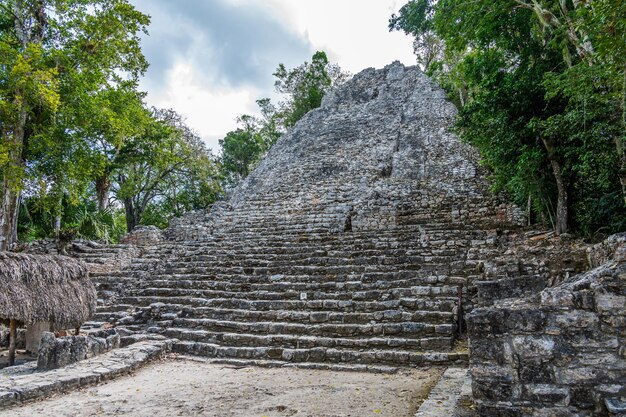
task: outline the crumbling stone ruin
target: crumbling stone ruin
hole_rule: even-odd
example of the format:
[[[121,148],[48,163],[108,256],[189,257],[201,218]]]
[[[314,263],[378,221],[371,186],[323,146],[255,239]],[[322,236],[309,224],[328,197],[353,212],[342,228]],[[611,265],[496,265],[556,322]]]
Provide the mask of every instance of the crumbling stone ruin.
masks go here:
[[[416,69],[394,64],[381,71],[366,70],[326,98],[321,108],[312,112],[274,146],[258,168],[237,188],[229,200],[209,212],[192,214],[173,223],[166,233],[167,240],[120,273],[96,275],[103,303],[97,316],[104,321],[114,318],[131,329],[142,329],[181,340],[173,347],[178,352],[234,359],[346,364],[358,367],[416,365],[431,363],[467,363],[467,354],[452,351],[467,282],[476,279],[474,263],[468,260],[469,252],[479,246],[496,249],[495,228],[514,228],[523,221],[520,210],[491,195],[475,151],[447,130],[457,112],[441,90]]]
[[[625,391],[626,377],[626,346],[624,342],[626,319],[626,234],[612,236],[604,243],[590,248],[589,255],[592,270],[568,278],[557,284],[525,298],[512,298],[502,293],[499,301],[490,306],[475,309],[468,318],[471,349],[470,364],[473,381],[473,393],[480,415],[508,416],[529,415],[570,416],[603,415],[626,415]]]
[[[99,307],[91,328],[112,322],[122,335],[139,339],[175,338],[174,352],[208,356],[223,362],[277,366],[284,364],[321,368],[384,371],[391,367],[470,364],[473,394],[479,414],[487,416],[608,415],[618,413],[625,396],[624,303],[626,292],[623,257],[604,257],[609,264],[588,272],[586,247],[578,242],[524,230],[524,213],[501,196],[493,195],[476,151],[462,142],[449,130],[457,112],[442,90],[418,70],[395,63],[382,70],[367,69],[324,98],[322,107],[309,113],[275,145],[253,173],[223,202],[204,212],[195,212],[174,221],[163,235],[144,230],[117,247],[84,246],[74,253],[94,265],[93,279],[98,283]],[[454,347],[467,327],[470,339],[470,353]],[[116,267],[106,269],[108,258]]]
[[[49,332],[45,332],[42,337],[40,343],[37,360],[37,369],[44,370],[57,369],[104,353],[120,347],[120,336],[115,329],[109,329],[90,333],[89,335],[83,336],[74,336],[55,338],[54,333]]]

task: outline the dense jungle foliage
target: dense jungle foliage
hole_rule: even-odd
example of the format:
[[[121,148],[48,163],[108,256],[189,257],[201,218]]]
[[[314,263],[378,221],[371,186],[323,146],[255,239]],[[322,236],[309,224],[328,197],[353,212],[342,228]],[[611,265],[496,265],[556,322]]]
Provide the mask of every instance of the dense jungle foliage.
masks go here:
[[[461,138],[479,149],[485,165],[491,169],[495,192],[506,190],[519,205],[526,206],[529,219],[552,225],[559,234],[572,230],[590,238],[626,229],[626,2],[615,0],[471,0],[410,0],[389,22],[390,30],[401,30],[414,37],[414,49],[423,70],[442,85],[461,112],[456,128]]]

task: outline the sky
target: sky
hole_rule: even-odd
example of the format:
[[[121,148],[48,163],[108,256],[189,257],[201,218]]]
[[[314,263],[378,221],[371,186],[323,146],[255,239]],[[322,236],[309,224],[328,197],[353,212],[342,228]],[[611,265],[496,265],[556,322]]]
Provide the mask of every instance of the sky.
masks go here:
[[[258,114],[256,100],[265,97],[276,99],[273,73],[280,62],[291,68],[310,60],[315,51],[324,50],[332,63],[336,63],[353,75],[368,67],[382,68],[396,59],[409,66],[415,63],[411,39],[402,33],[387,31],[388,18],[404,4],[405,0],[131,0],[137,9],[151,16],[149,35],[143,37],[142,47],[150,66],[139,87],[148,93],[147,100],[149,105],[165,108],[172,108],[185,117],[187,124],[195,130],[216,154],[219,149],[218,140],[236,128],[236,117],[242,114]]]

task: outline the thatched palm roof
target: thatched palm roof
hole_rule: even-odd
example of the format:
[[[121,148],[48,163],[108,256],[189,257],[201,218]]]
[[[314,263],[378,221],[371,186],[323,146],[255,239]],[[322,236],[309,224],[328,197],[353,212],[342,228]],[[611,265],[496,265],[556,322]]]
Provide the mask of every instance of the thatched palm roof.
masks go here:
[[[14,319],[21,323],[28,324],[36,322],[52,322],[59,327],[74,327],[82,324],[94,313],[96,305],[96,288],[89,278],[87,266],[82,262],[65,256],[33,255],[5,252],[0,252],[0,320]]]

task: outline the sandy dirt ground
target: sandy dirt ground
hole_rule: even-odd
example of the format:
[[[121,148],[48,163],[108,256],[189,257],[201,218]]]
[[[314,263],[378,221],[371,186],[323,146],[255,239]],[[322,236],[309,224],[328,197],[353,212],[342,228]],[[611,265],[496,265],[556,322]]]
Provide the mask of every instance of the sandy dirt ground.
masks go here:
[[[368,416],[411,417],[441,375],[442,369],[410,370],[391,375],[383,374],[322,371],[317,370],[245,367],[241,368],[193,361],[167,360],[148,365],[133,375],[116,379],[105,384],[0,412],[3,417],[129,416],[136,417],[200,416],[233,417],[364,417]]]

